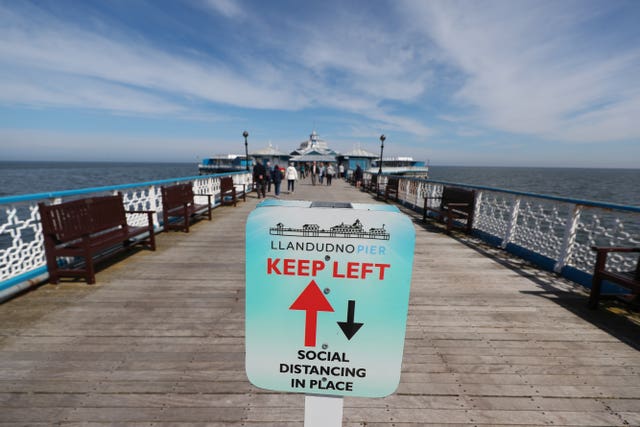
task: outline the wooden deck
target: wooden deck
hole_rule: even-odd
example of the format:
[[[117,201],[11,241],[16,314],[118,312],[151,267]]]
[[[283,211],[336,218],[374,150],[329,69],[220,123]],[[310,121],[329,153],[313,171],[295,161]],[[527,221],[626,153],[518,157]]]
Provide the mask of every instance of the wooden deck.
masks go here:
[[[214,210],[213,222],[199,221],[189,234],[173,232],[158,235],[158,252],[141,251],[97,273],[97,285],[67,282],[57,286],[48,285],[0,305],[0,425],[241,426],[302,426],[304,415],[304,395],[276,393],[257,389],[247,381],[244,370],[244,223],[257,201],[253,194],[246,203]],[[384,399],[345,398],[344,426],[552,426],[640,426],[640,327],[629,318],[604,310],[594,313],[585,309],[586,297],[570,285],[467,238],[446,236],[438,229],[416,223],[417,239],[402,379],[398,392]],[[298,183],[297,193],[281,197],[289,199],[373,202],[371,197],[337,180],[331,188]]]

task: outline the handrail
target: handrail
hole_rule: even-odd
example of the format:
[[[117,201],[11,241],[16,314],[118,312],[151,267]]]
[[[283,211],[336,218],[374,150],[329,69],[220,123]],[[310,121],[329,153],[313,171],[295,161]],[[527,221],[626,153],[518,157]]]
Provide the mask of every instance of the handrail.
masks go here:
[[[246,171],[233,172],[182,177],[134,183],[51,192],[0,197],[0,302],[22,290],[40,283],[48,278],[46,267],[43,240],[37,203],[43,201],[61,202],[63,199],[86,195],[123,192],[125,204],[128,210],[138,210],[143,209],[156,211],[154,218],[154,228],[157,232],[163,229],[161,212],[162,202],[160,187],[165,184],[170,184],[187,181],[193,181],[195,193],[214,195],[213,206],[220,206],[221,197],[220,190],[220,178],[232,176],[235,184],[246,184],[249,191],[251,184],[251,175]],[[144,219],[135,217],[130,220],[134,226]]]
[[[640,213],[640,206],[624,205],[606,202],[602,202],[583,199],[570,198],[561,196],[557,196],[499,188],[473,184],[459,183],[455,183],[446,181],[408,177],[396,176],[408,180],[419,180],[437,184],[453,186],[482,190],[498,192],[520,196],[531,197],[561,202],[566,203],[570,203],[600,208],[627,211]]]
[[[474,236],[528,260],[542,268],[557,273],[570,280],[590,288],[595,258],[590,246],[640,246],[640,207],[519,191],[485,186],[428,179],[424,178],[393,175],[399,179],[398,201],[404,205],[422,213],[426,202],[431,208],[436,204],[444,186],[462,187],[477,190],[472,232]],[[634,270],[636,263],[635,257],[619,255],[609,260],[608,269],[620,271]],[[378,191],[383,191],[390,175],[382,173]],[[366,172],[363,180],[368,181],[374,173]],[[607,292],[617,292],[613,285],[607,285]]]
[[[441,194],[443,186],[450,185],[478,190],[472,231],[475,236],[533,262],[543,268],[557,273],[575,282],[589,287],[595,256],[591,250],[592,245],[625,246],[640,246],[640,207],[554,196],[469,184],[409,177],[397,176],[399,180],[399,202],[421,213],[425,203],[435,203],[433,197]],[[184,181],[193,181],[197,192],[217,195],[215,203],[219,205],[220,177],[233,176],[236,184],[251,184],[250,174],[246,172],[231,172],[221,174],[192,176],[118,185],[4,197],[0,197],[0,302],[19,287],[30,286],[47,278],[37,206],[37,201],[46,200],[60,201],[64,198],[99,193],[121,191],[125,193],[125,202],[130,208],[160,210],[161,204],[160,185]],[[636,261],[625,256],[611,257],[609,269],[631,270]],[[162,229],[161,217],[157,213],[154,222],[157,230]],[[389,175],[384,173],[380,184],[383,189]],[[373,175],[365,172],[365,181]],[[7,239],[11,241],[7,248]]]
[[[110,191],[130,189],[132,188],[166,184],[181,181],[197,180],[205,178],[217,178],[236,175],[243,175],[247,172],[230,172],[224,173],[191,176],[158,180],[108,186],[83,188],[79,189],[67,190],[52,192],[36,193],[12,196],[8,196],[0,197],[0,205],[19,202],[45,199],[60,198],[85,194],[96,193]]]

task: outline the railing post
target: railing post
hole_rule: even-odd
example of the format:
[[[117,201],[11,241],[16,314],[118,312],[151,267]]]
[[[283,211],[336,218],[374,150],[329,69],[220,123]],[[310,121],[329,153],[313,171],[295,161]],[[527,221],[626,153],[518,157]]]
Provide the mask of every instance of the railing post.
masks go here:
[[[571,216],[566,223],[561,247],[557,262],[554,266],[554,272],[561,273],[562,270],[567,263],[571,255],[576,238],[578,225],[582,211],[582,207],[579,205],[574,205]]]
[[[215,194],[214,191],[214,179],[211,177],[207,177],[205,181],[206,193],[207,194]],[[215,198],[214,200],[214,205],[215,203]]]
[[[517,222],[519,213],[519,208],[521,200],[521,197],[517,196],[515,200],[512,208],[509,222],[506,231],[505,235],[501,244],[501,248],[505,249],[510,242],[517,226]]]
[[[408,205],[410,196],[411,186],[413,182],[405,179],[399,178],[399,183],[398,181],[399,188],[402,188],[402,185],[404,185],[404,194],[401,200],[403,205]]]
[[[155,185],[151,185],[148,190],[149,192],[149,209],[154,211],[153,217],[154,223],[154,228],[158,228],[160,225],[160,219],[159,215],[160,209],[160,205],[158,199]]]
[[[479,189],[476,193],[475,203],[473,217],[472,230],[473,228],[473,223],[475,223],[479,220],[480,216],[482,199],[483,199],[483,191]]]

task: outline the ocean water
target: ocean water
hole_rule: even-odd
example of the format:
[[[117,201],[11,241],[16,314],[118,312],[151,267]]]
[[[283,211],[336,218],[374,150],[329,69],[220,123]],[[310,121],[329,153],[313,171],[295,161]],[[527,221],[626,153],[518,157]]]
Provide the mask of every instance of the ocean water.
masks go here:
[[[196,163],[122,163],[100,162],[0,162],[0,197],[5,196],[67,190],[143,182],[165,179],[198,175],[198,168]]]
[[[640,206],[640,169],[605,169],[486,167],[430,166],[430,178],[435,180],[478,185],[505,189],[627,205]],[[197,165],[193,163],[132,163],[80,162],[0,162],[0,196],[8,196],[141,182],[198,175]]]
[[[640,169],[607,169],[561,168],[487,167],[473,167],[431,166],[430,171],[430,179],[478,185],[511,190],[586,200],[612,203],[624,205],[640,206]]]

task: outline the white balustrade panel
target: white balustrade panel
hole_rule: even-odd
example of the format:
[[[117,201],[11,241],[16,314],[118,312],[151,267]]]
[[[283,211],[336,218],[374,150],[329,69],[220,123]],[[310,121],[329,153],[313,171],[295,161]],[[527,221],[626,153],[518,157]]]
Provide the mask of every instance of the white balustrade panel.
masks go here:
[[[13,204],[4,206],[0,215],[0,281],[7,280],[38,268],[45,264],[45,260],[42,231],[37,204]]]
[[[610,210],[595,208],[585,208],[578,225],[576,241],[568,264],[582,271],[591,271],[595,262],[595,252],[590,248],[594,246],[629,247],[640,247],[639,232],[640,226],[639,215],[634,213],[614,212]],[[608,269],[616,271],[632,271],[636,266],[638,254],[610,253],[606,262]]]
[[[527,198],[520,203],[515,230],[510,242],[541,255],[553,259],[558,259],[562,245],[563,238],[566,222],[570,216],[572,205],[542,200]]]
[[[506,235],[510,221],[512,209],[515,203],[515,197],[511,195],[482,191],[482,203],[476,209],[477,214],[474,220],[474,228],[496,237],[503,239]]]

